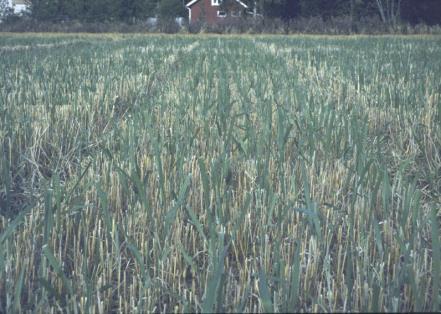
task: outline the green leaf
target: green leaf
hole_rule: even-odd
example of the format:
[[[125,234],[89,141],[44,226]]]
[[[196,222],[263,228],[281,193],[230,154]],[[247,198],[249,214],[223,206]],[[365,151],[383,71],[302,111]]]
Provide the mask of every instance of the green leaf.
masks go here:
[[[435,207],[431,210],[430,216],[431,222],[432,248],[432,295],[432,310],[437,313],[440,309],[440,294],[441,262],[441,257],[440,234],[440,226],[439,219],[437,216],[437,211]]]
[[[141,273],[143,281],[143,286],[148,289],[151,285],[151,279],[149,274],[146,268],[142,257],[140,252],[136,246],[129,240],[127,242],[127,246],[135,258],[135,259],[141,270]]]
[[[62,270],[62,268],[60,264],[55,257],[48,246],[49,245],[44,245],[42,249],[42,253],[47,259],[54,271],[62,280],[64,286],[72,296],[73,293],[73,289],[70,282]]]
[[[291,266],[291,282],[289,300],[289,306],[290,306],[294,307],[291,309],[287,308],[290,312],[295,311],[297,311],[297,306],[299,294],[300,280],[300,245],[297,240],[296,242],[293,262]]]
[[[6,239],[12,235],[17,228],[21,225],[23,221],[22,221],[26,214],[30,212],[31,210],[35,205],[36,204],[32,204],[28,206],[23,210],[20,213],[17,217],[9,223],[3,232],[0,236],[0,245],[2,245]]]
[[[273,313],[274,311],[274,307],[273,305],[271,295],[268,286],[267,278],[265,272],[262,267],[260,267],[259,272],[259,294],[262,305],[265,313]]]
[[[15,300],[14,305],[14,307],[15,311],[20,312],[21,312],[21,298],[23,285],[23,281],[25,268],[23,264],[22,263],[22,267],[20,271],[19,278],[16,284],[14,295]]]

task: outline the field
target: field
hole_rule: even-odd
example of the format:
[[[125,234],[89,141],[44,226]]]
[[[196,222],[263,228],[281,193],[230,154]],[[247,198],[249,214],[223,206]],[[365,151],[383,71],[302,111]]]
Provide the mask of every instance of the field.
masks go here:
[[[25,35],[0,34],[0,312],[75,313],[150,312],[439,311],[441,304],[441,251],[440,244],[441,204],[441,36],[416,37],[222,36],[66,35]]]

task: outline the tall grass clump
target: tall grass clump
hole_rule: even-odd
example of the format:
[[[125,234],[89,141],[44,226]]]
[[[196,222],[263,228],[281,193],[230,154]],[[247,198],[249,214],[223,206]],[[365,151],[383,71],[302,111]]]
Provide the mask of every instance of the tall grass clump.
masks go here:
[[[119,35],[2,35],[0,44],[0,312],[234,312],[440,311],[441,137],[441,39],[437,37],[309,37],[305,36],[215,37]]]

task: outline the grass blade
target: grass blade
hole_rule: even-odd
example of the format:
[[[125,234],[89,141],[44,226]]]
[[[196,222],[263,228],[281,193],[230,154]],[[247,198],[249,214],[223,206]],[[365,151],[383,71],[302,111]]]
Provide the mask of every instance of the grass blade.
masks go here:
[[[52,267],[55,272],[62,280],[64,286],[67,290],[71,296],[73,293],[73,289],[71,284],[69,280],[65,275],[60,264],[55,257],[48,246],[49,245],[44,245],[42,249],[42,253],[47,259],[49,263]]]
[[[439,311],[441,299],[440,301],[441,294],[440,290],[441,286],[440,284],[441,276],[441,257],[440,234],[440,226],[439,219],[437,216],[437,210],[433,207],[430,214],[431,224],[432,246],[432,282],[432,310],[435,312]]]
[[[268,313],[272,313],[274,312],[274,308],[268,284],[267,278],[265,272],[262,267],[260,267],[259,272],[259,294],[260,298],[259,298],[263,307],[264,312]]]

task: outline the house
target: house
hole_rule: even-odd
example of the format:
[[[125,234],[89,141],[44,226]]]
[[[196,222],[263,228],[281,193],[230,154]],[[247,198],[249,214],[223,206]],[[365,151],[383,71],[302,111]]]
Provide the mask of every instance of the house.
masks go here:
[[[28,8],[28,1],[26,0],[7,0],[8,4],[8,7],[12,8],[15,14],[20,14],[27,10]]]
[[[204,22],[208,24],[214,24],[223,22],[227,18],[239,18],[245,14],[245,10],[249,8],[246,4],[239,0],[231,0],[227,1],[221,0],[191,0],[186,6],[189,12],[189,24],[197,21]]]

